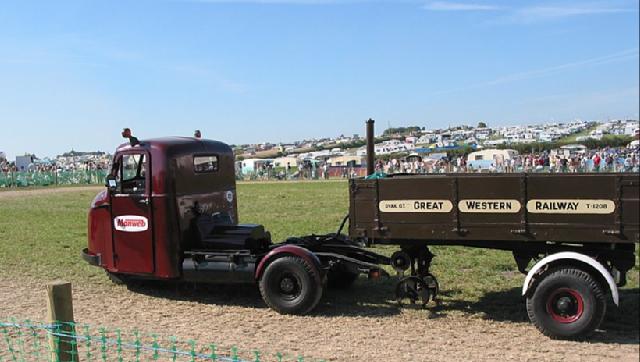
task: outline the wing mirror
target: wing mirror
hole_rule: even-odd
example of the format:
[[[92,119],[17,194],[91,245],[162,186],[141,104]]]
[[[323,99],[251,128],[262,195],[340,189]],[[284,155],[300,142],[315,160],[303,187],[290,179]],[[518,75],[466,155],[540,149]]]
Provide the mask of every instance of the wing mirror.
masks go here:
[[[108,175],[106,178],[105,186],[112,192],[116,191],[117,187],[117,181],[116,177],[112,175]]]

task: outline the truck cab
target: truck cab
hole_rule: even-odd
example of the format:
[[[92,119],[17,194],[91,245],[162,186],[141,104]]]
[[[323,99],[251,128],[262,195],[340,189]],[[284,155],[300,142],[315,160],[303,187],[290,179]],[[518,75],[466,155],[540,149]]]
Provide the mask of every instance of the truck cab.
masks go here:
[[[213,226],[237,225],[238,221],[236,188],[234,170],[234,157],[231,148],[222,142],[188,137],[172,137],[146,140],[135,144],[127,143],[120,145],[115,152],[106,190],[99,193],[92,202],[89,214],[88,245],[87,256],[110,272],[154,276],[161,278],[177,278],[181,276],[181,259],[184,251],[202,249],[206,246],[216,249],[245,248],[244,241],[231,238],[214,244],[206,241],[200,233]],[[263,232],[262,238],[268,236]]]

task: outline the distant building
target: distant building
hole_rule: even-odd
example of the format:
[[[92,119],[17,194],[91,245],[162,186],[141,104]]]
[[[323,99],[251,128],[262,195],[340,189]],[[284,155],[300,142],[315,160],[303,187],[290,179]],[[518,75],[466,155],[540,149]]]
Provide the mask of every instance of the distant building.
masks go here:
[[[17,155],[15,164],[18,171],[28,171],[31,165],[33,164],[34,160],[34,156],[32,155],[25,155],[23,156],[18,156]]]
[[[344,155],[340,156],[335,156],[328,159],[327,163],[331,166],[340,166],[357,167],[361,166],[366,163],[363,157],[359,156],[349,155]]]

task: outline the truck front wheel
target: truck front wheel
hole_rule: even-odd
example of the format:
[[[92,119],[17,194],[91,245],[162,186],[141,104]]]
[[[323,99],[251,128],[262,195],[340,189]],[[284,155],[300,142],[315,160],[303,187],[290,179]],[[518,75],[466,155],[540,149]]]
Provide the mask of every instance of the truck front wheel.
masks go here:
[[[318,282],[319,278],[319,271],[305,260],[299,257],[293,256],[285,256],[275,260],[268,265],[259,283],[259,288],[262,296],[267,305],[278,312],[284,314],[305,314],[311,311],[318,303],[322,295],[322,285]]]
[[[599,326],[604,317],[606,309],[605,295],[599,283],[588,273],[582,270],[574,268],[562,268],[551,271],[542,279],[532,295],[528,296],[526,301],[527,311],[530,319],[542,333],[553,338],[579,338],[588,336]]]

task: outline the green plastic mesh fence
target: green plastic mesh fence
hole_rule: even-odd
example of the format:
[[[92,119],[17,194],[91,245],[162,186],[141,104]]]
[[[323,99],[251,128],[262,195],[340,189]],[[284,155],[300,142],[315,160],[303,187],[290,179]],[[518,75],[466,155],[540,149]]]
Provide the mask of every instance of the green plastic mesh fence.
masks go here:
[[[106,170],[77,170],[73,171],[49,171],[27,172],[0,172],[0,188],[38,186],[65,185],[78,185],[105,184],[105,178],[108,173]]]
[[[288,362],[321,361],[313,359],[279,353],[264,354],[257,350],[241,349],[236,346],[212,343],[200,343],[194,340],[181,340],[175,337],[137,331],[126,331],[119,329],[111,329],[79,323],[62,323],[50,324],[26,320],[22,321],[12,320],[0,321],[0,361],[22,362],[27,361],[53,361],[57,362],[78,361],[136,361],[207,361],[230,362],[258,362],[265,361]]]

